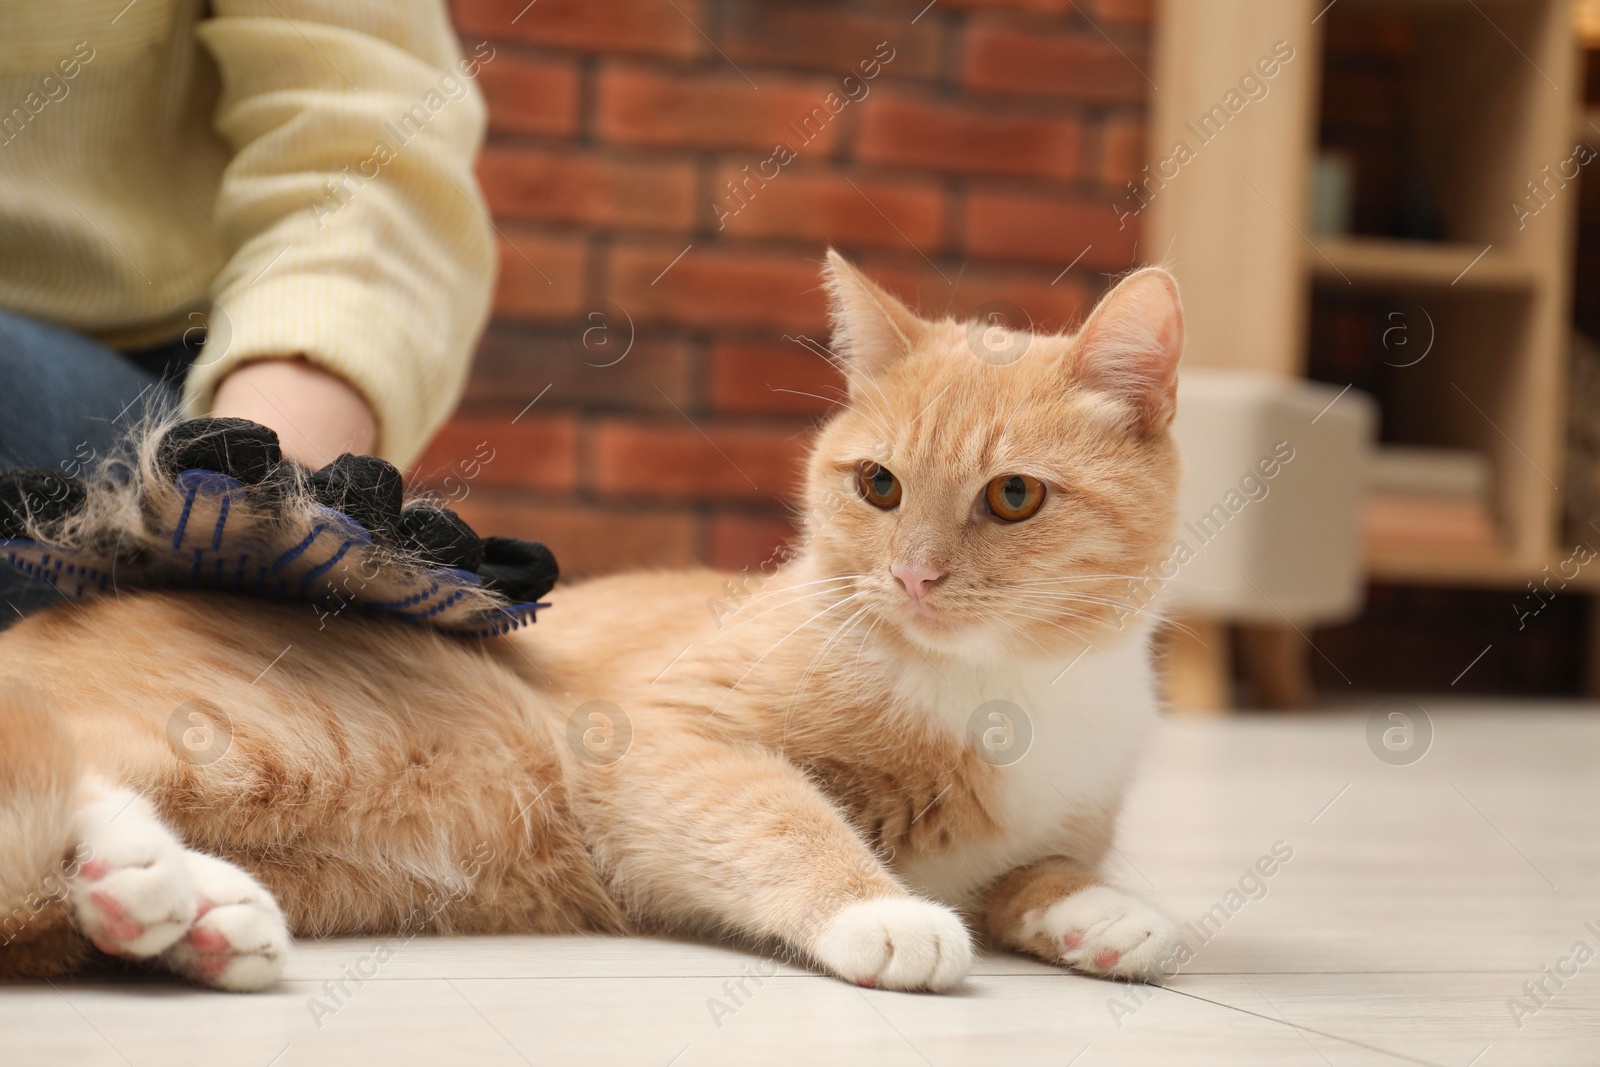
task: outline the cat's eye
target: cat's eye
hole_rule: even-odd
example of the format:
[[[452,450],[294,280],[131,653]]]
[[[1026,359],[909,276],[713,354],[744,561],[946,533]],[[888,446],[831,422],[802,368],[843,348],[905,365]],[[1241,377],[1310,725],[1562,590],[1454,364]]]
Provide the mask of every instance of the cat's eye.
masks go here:
[[[902,494],[901,484],[896,476],[886,468],[870,461],[864,461],[857,468],[857,484],[862,497],[873,506],[883,509],[891,509],[899,504]]]
[[[1029,475],[1011,474],[994,478],[986,487],[985,498],[991,513],[1006,522],[1018,522],[1029,518],[1038,511],[1045,498],[1045,486],[1041,481]]]

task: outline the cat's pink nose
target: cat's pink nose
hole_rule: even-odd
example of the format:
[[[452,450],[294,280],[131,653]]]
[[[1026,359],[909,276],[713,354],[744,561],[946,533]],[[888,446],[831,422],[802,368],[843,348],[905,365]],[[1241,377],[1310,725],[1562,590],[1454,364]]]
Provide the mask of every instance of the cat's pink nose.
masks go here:
[[[896,563],[890,566],[891,574],[901,582],[907,593],[914,601],[921,601],[927,589],[945,577],[945,573],[931,567]]]

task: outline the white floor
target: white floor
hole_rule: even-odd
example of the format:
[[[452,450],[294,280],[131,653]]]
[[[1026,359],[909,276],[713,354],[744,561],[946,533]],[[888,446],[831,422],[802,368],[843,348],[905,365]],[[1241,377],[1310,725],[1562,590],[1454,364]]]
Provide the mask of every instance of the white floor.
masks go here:
[[[711,1064],[946,1065],[1277,1064],[1592,1067],[1600,1062],[1600,957],[1579,968],[1544,1005],[1514,1021],[1511,997],[1533,1008],[1522,985],[1564,964],[1578,941],[1600,954],[1600,707],[1428,704],[1436,736],[1426,757],[1411,766],[1388,766],[1368,748],[1365,709],[1303,716],[1169,721],[1127,814],[1118,862],[1120,880],[1153,896],[1179,921],[1197,921],[1281,840],[1294,856],[1226,920],[1188,971],[1162,988],[1110,984],[1006,956],[981,960],[963,995],[940,997],[864,991],[789,967],[732,995],[728,980],[771,964],[724,948],[670,942],[535,938],[390,942],[394,956],[338,1004],[323,987],[375,951],[371,940],[303,945],[278,991],[241,997],[157,984],[0,987],[0,1063],[289,1067],[307,1064],[630,1064],[659,1067]]]

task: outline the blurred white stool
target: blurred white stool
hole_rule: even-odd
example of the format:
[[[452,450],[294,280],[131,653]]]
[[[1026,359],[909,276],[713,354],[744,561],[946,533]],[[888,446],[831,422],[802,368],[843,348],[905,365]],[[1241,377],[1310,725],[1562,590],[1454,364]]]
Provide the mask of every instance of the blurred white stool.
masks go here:
[[[1315,625],[1347,620],[1359,612],[1363,598],[1360,518],[1377,420],[1376,404],[1362,392],[1307,381],[1239,371],[1189,370],[1181,373],[1174,432],[1184,463],[1179,502],[1179,534],[1164,574],[1162,610],[1194,631],[1175,629],[1169,666],[1169,696],[1178,708],[1217,709],[1231,707],[1229,624],[1239,624],[1242,658],[1263,704],[1282,706],[1302,704],[1309,696],[1309,629]]]

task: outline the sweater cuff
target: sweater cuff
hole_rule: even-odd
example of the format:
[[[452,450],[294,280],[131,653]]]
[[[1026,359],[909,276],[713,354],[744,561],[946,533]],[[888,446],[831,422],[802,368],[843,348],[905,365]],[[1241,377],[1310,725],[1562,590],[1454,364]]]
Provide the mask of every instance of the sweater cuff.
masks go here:
[[[367,399],[379,425],[373,452],[403,468],[413,461],[454,405],[464,384],[465,366],[426,366],[406,317],[396,313],[394,296],[375,292],[371,286],[339,276],[286,275],[275,279],[270,275],[217,298],[200,356],[187,373],[184,392],[185,409],[191,416],[207,413],[221,379],[243,364],[264,359],[299,357],[346,380]]]

